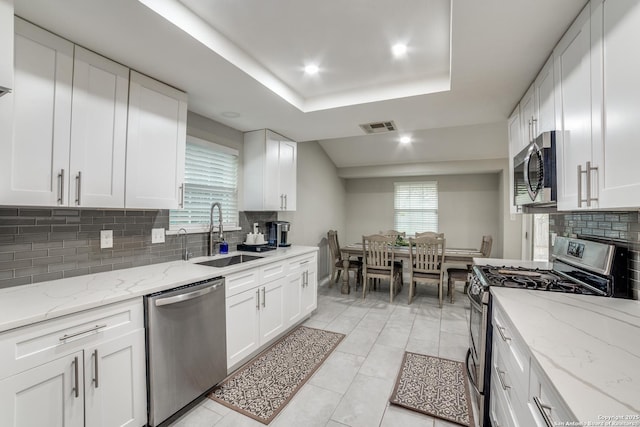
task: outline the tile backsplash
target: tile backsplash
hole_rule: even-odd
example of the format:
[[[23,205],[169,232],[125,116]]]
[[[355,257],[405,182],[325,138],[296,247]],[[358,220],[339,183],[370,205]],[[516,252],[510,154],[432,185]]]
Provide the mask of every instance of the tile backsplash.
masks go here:
[[[617,245],[629,248],[629,272],[630,284],[633,290],[633,296],[637,301],[640,288],[640,226],[638,212],[614,212],[586,211],[584,212],[574,212],[550,214],[549,221],[549,231],[562,236],[577,237],[594,237],[600,239],[611,240]]]
[[[182,259],[184,236],[166,235],[164,243],[151,244],[151,228],[169,228],[169,210],[105,210],[83,209],[11,208],[0,208],[0,288],[27,284]],[[258,222],[264,231],[266,222],[277,219],[277,212],[239,212],[241,230],[224,232],[231,251],[242,241],[254,222]],[[186,235],[187,250],[194,256],[206,255],[208,238],[206,232]],[[100,249],[100,230],[113,230],[113,248]]]

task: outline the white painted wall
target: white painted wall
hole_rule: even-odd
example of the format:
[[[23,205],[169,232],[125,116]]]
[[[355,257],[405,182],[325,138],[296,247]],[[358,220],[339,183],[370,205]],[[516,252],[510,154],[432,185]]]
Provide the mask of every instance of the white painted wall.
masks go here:
[[[502,257],[501,227],[501,214],[502,198],[499,173],[484,174],[454,175],[392,178],[347,179],[346,237],[342,243],[361,241],[362,235],[376,233],[382,230],[394,228],[394,211],[393,207],[394,189],[394,181],[413,181],[434,180],[438,181],[439,201],[439,231],[444,232],[447,240],[447,246],[454,247],[479,248],[483,234],[488,234],[494,237],[492,256]]]
[[[343,236],[345,231],[346,212],[345,208],[346,198],[345,181],[338,177],[336,167],[316,141],[298,143],[297,188],[297,210],[293,212],[284,212],[278,213],[278,219],[291,222],[290,240],[295,244],[320,247],[318,277],[319,281],[328,276],[330,272],[328,249],[326,238],[328,229],[338,230],[339,236]]]

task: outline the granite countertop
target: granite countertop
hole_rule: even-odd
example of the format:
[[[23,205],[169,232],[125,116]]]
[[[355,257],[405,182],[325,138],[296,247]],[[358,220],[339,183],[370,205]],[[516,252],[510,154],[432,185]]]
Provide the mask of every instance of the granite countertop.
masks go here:
[[[527,345],[536,361],[580,423],[603,422],[603,417],[640,415],[640,301],[560,293],[493,287],[491,291],[494,303],[498,303],[505,311]],[[640,420],[633,418],[634,425],[640,425]]]
[[[215,277],[223,276],[249,268],[253,268],[282,259],[317,251],[318,247],[292,246],[262,253],[244,252],[248,254],[262,256],[262,259],[221,268],[202,266],[194,263],[241,253],[237,252],[213,257],[201,257],[187,261],[176,261],[101,273],[87,275],[15,287],[0,289],[0,332],[61,316],[165,290]]]

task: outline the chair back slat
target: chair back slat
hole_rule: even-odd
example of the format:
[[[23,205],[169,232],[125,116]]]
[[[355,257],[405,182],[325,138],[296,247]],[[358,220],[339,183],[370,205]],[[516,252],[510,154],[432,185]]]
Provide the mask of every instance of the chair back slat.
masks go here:
[[[489,256],[491,252],[492,246],[492,236],[488,235],[486,235],[482,237],[482,242],[480,251],[485,258]]]
[[[444,238],[444,233],[428,232],[417,232],[415,236],[416,238],[421,237],[441,238]]]
[[[363,261],[365,268],[373,268],[381,270],[391,270],[391,267],[394,260],[393,245],[395,242],[395,238],[381,235],[371,235],[369,236],[363,236],[363,243],[364,261]]]
[[[329,230],[327,234],[328,242],[332,258],[334,262],[341,260],[341,255],[340,248],[338,240],[337,231],[333,230]]]
[[[409,239],[410,247],[410,263],[414,271],[424,273],[440,273],[444,262],[445,242],[445,238],[421,237]]]

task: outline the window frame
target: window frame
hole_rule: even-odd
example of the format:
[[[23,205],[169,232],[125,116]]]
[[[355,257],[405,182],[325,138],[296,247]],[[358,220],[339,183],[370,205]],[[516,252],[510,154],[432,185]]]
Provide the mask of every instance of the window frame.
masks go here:
[[[406,232],[407,236],[411,236],[418,232],[424,232],[428,231],[439,232],[439,199],[438,180],[432,180],[428,181],[402,181],[394,182],[394,229],[400,231]],[[434,191],[435,206],[419,208],[398,208],[398,189],[404,187],[424,187],[427,185],[433,187]],[[422,214],[429,213],[435,214],[435,229],[431,230],[427,229],[419,230],[410,230],[406,225],[402,225],[398,220],[398,213],[403,212],[409,213],[414,212],[418,212]],[[409,225],[413,222],[412,221],[408,221]]]
[[[237,160],[235,189],[236,199],[236,213],[235,211],[236,224],[223,224],[223,231],[238,231],[242,229],[239,224],[239,176],[241,172],[240,151],[234,148],[222,145],[212,141],[199,138],[191,135],[187,135],[186,140],[186,144],[194,144],[218,152],[235,156]],[[176,234],[183,229],[189,234],[209,232],[210,228],[209,223],[198,225],[173,224],[171,219],[173,211],[182,211],[182,209],[173,209],[169,211],[169,229],[165,231],[167,235]],[[217,222],[214,225],[214,231],[218,231]],[[186,155],[185,157],[185,176],[186,174]],[[183,181],[184,189],[186,189],[186,182]]]

